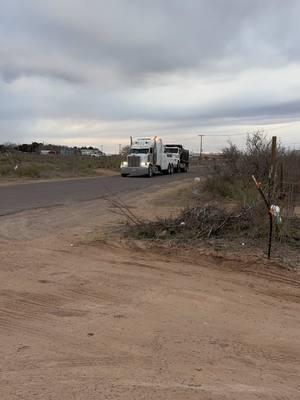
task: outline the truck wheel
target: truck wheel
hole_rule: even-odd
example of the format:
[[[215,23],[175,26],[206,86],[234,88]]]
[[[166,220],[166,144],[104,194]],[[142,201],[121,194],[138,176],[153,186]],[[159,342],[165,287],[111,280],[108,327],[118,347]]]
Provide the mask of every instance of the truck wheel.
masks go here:
[[[182,169],[181,167],[181,172],[187,173],[186,172],[188,171],[188,167],[185,165]]]
[[[168,167],[167,173],[168,175],[172,174],[172,171],[171,164],[169,164]]]
[[[153,175],[153,169],[151,165],[150,165],[148,169],[148,176],[150,179]]]
[[[127,174],[121,174],[122,177],[127,177],[129,175]]]
[[[180,164],[178,163],[176,167],[175,172],[178,173],[181,171],[180,168]]]

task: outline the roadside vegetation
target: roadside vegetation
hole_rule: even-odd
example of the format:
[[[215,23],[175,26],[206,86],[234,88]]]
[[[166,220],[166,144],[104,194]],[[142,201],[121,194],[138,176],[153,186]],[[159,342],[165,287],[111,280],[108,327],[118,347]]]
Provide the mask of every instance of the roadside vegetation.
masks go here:
[[[271,142],[262,132],[257,132],[248,136],[246,142],[245,150],[239,150],[234,144],[230,143],[229,146],[223,149],[221,162],[210,167],[209,176],[205,183],[204,189],[215,196],[236,201],[244,205],[251,203],[256,200],[256,190],[251,177],[253,175],[261,182],[264,189],[268,192],[269,180],[269,176],[271,165]],[[271,195],[271,200],[275,201],[285,196],[290,189],[291,184],[295,191],[299,191],[300,171],[300,152],[287,150],[279,144],[277,148],[275,171],[276,180]]]
[[[117,170],[120,165],[121,159],[119,155],[97,157],[73,155],[69,156],[53,155],[43,155],[36,153],[25,153],[18,151],[13,151],[11,152],[0,153],[0,178],[4,179],[11,178],[26,178],[39,179],[62,178],[74,177],[95,176],[100,174],[102,169],[106,169]]]
[[[222,156],[218,161],[211,163],[207,166],[207,179],[194,183],[191,189],[193,196],[189,204],[178,212],[175,216],[149,221],[132,218],[131,214],[125,230],[125,236],[137,239],[161,241],[175,247],[190,245],[194,246],[200,243],[213,242],[230,249],[237,245],[240,249],[247,248],[257,248],[265,250],[267,243],[269,224],[268,214],[264,202],[253,181],[252,174],[261,183],[261,187],[271,205],[277,205],[280,209],[280,214],[273,217],[274,224],[273,237],[273,246],[275,250],[282,248],[288,249],[283,254],[299,254],[300,246],[300,220],[294,211],[299,202],[300,166],[300,154],[296,151],[290,151],[279,145],[277,149],[274,182],[270,182],[271,154],[271,142],[261,131],[247,136],[245,149],[241,150],[231,143],[223,149]],[[119,208],[127,215],[124,206]]]

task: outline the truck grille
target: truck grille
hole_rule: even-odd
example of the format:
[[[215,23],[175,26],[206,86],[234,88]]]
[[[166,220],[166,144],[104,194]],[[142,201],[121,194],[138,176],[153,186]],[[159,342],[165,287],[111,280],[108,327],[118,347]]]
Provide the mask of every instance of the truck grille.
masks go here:
[[[139,167],[140,165],[140,157],[136,156],[128,156],[128,167]]]

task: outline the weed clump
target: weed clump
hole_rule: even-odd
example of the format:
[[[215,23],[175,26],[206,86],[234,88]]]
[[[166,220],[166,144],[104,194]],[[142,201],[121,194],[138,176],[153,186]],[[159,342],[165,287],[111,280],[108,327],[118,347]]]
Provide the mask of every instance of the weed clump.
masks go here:
[[[271,164],[271,143],[266,136],[260,131],[247,135],[246,145],[244,150],[239,150],[236,145],[229,143],[229,146],[223,149],[222,154],[222,161],[210,168],[209,174],[203,188],[214,197],[236,201],[243,206],[249,205],[256,201],[257,196],[256,189],[251,178],[253,174],[261,183],[263,188],[268,192]],[[293,185],[294,194],[299,193],[300,169],[300,153],[296,151],[291,151],[286,149],[279,145],[277,149],[276,172],[275,170],[276,182],[271,194],[271,201],[276,201],[282,199],[290,190],[290,186]]]

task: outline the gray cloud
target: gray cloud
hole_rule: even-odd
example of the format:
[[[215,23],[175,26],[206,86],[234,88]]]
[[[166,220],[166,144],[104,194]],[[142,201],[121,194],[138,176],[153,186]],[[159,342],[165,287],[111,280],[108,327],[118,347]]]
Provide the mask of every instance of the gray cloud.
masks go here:
[[[91,64],[92,68],[112,67],[124,74],[130,75],[133,80],[138,75],[166,72],[181,69],[200,69],[207,73],[219,67],[224,69],[224,61],[228,62],[228,67],[250,68],[257,65],[277,65],[290,60],[299,60],[299,50],[298,44],[299,30],[297,16],[300,9],[299,2],[290,0],[284,2],[280,0],[248,1],[233,0],[225,1],[221,0],[209,1],[188,0],[185,4],[181,0],[149,1],[97,1],[91,0],[85,3],[75,0],[53,1],[46,4],[31,0],[23,3],[8,0],[2,14],[2,36],[7,44],[7,51],[15,61],[16,67],[26,56],[34,62],[50,55],[61,57],[66,59],[70,71],[80,65]],[[19,56],[15,51],[27,49]],[[82,69],[82,79],[86,78]],[[74,64],[72,69],[70,59]]]
[[[185,126],[216,123],[221,125],[227,119],[251,123],[255,121],[296,119],[299,115],[300,93],[289,98],[288,91],[290,83],[285,83],[284,68],[299,65],[300,51],[299,41],[300,31],[298,20],[300,5],[298,0],[254,0],[250,1],[232,0],[188,0],[184,3],[180,0],[118,0],[104,1],[54,0],[50,2],[3,0],[1,5],[0,26],[0,99],[2,106],[0,110],[0,141],[8,140],[7,129],[1,129],[9,123],[11,135],[18,135],[19,121],[27,121],[27,126],[32,126],[36,121],[62,119],[113,121],[163,121]],[[178,100],[174,106],[172,98],[157,101],[165,86],[170,84],[173,76],[180,76],[183,88],[185,77],[200,81],[208,88],[217,86],[220,80],[220,91],[216,91],[214,101],[206,105],[204,96],[200,105],[196,100],[191,104],[184,98],[180,104],[180,92],[178,88]],[[238,76],[258,69],[265,71],[266,77],[273,71],[283,69],[282,76],[278,74],[279,81],[275,82],[285,95],[283,100],[278,94],[274,98],[269,86],[265,90],[262,79],[247,100],[247,88],[238,85]],[[144,97],[151,86],[158,88],[152,105]],[[232,95],[224,98],[223,81],[231,81]]]

